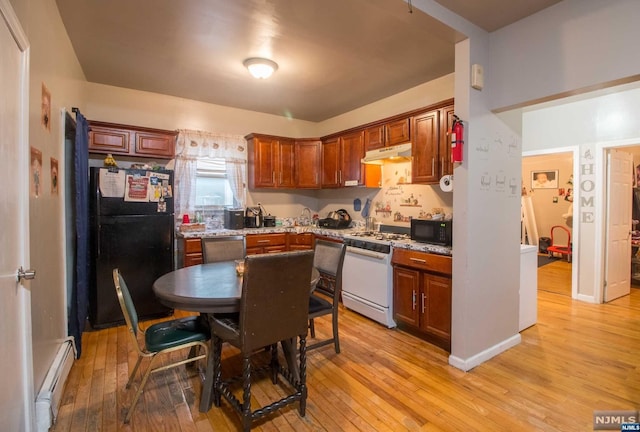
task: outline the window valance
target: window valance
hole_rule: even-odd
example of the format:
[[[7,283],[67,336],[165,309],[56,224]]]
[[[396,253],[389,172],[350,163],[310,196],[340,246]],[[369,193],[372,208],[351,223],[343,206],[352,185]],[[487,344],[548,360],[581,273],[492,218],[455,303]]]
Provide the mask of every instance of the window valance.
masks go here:
[[[243,136],[239,135],[221,134],[207,132],[203,131],[180,129],[176,145],[176,158],[194,159],[201,158],[221,158],[228,162],[243,163],[247,163],[247,143]]]

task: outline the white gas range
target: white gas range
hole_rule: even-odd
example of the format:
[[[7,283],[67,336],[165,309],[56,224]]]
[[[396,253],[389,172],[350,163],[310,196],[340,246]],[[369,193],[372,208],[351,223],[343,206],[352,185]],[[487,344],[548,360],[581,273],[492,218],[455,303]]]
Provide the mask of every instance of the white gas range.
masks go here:
[[[392,242],[400,242],[409,241],[409,235],[398,233],[364,231],[350,233],[343,238],[347,248],[343,268],[343,303],[346,307],[370,318],[390,328],[395,327],[396,323],[393,319],[393,272],[391,264]]]

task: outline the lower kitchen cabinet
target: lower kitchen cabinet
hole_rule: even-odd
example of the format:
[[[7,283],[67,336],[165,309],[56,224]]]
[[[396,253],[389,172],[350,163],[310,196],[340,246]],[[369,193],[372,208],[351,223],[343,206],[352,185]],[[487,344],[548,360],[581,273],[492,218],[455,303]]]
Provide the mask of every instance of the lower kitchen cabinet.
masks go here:
[[[400,328],[407,330],[440,347],[449,351],[451,344],[451,258],[422,252],[396,249],[392,258],[394,289],[394,318]]]
[[[201,264],[203,263],[202,247],[200,238],[183,238],[178,240],[178,268],[185,267]]]
[[[314,248],[314,235],[311,233],[289,233],[289,250],[293,251],[298,250],[309,250]]]
[[[252,234],[246,235],[245,241],[246,249],[246,254],[250,255],[266,253],[282,252],[287,251],[287,237],[288,233],[276,233],[272,234]]]

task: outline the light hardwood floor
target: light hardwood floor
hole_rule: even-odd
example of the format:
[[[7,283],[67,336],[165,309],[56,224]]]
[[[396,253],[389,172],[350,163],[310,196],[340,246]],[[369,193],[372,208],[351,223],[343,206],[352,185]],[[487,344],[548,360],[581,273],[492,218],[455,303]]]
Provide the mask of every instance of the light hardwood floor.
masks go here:
[[[632,294],[605,305],[597,305],[574,301],[570,297],[540,289],[538,304],[538,323],[522,332],[522,343],[466,373],[447,365],[448,353],[398,330],[388,330],[348,310],[341,310],[341,354],[336,355],[331,346],[308,353],[309,394],[306,418],[299,418],[295,405],[256,424],[255,430],[270,431],[561,431],[591,431],[593,410],[640,409],[640,289],[632,289]],[[64,392],[60,413],[53,431],[232,431],[240,429],[238,417],[223,401],[223,408],[213,408],[207,413],[197,412],[201,383],[195,370],[180,367],[152,376],[129,426],[121,423],[133,391],[123,388],[135,360],[123,326],[84,334],[82,358],[74,364]],[[279,391],[267,380],[253,387],[256,402],[261,403]],[[330,328],[326,320],[317,320],[316,329],[319,336],[329,334]],[[235,352],[225,345],[225,366],[233,367]]]

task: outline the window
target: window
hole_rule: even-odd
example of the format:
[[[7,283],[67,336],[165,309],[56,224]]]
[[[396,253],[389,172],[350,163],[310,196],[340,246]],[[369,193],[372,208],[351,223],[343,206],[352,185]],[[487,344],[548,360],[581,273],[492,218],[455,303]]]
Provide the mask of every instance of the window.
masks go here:
[[[233,195],[227,179],[225,160],[220,158],[214,159],[200,159],[197,161],[196,184],[196,197],[195,204],[197,209],[212,209],[216,207],[233,205]]]

